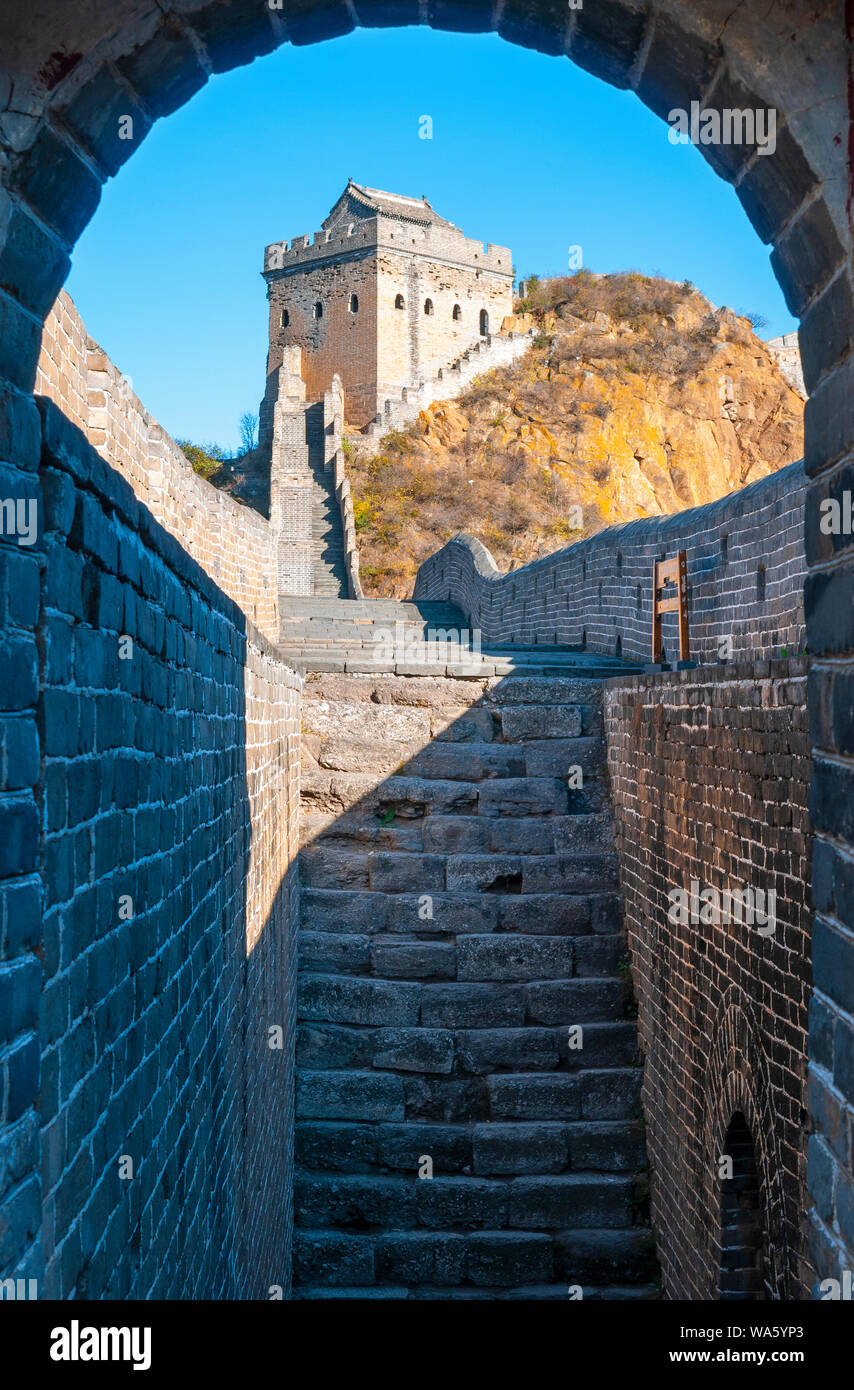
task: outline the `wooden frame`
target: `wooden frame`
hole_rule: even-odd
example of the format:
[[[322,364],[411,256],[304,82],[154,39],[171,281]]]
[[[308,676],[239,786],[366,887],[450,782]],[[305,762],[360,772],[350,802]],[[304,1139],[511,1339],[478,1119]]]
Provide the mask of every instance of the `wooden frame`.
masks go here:
[[[677,612],[679,623],[679,645],[680,661],[687,662],[690,658],[688,618],[687,609],[687,562],[685,550],[679,550],[675,556],[653,562],[652,644],[652,664],[661,664],[662,643],[661,614],[669,612]],[[672,592],[671,586],[676,586],[676,593]]]

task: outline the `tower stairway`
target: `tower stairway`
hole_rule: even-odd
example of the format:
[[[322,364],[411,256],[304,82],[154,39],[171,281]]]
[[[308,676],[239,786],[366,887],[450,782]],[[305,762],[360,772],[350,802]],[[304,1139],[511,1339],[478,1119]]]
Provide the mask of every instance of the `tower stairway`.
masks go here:
[[[343,528],[340,507],[335,495],[333,474],[325,470],[323,405],[321,401],[306,407],[306,438],[309,462],[313,474],[312,489],[312,539],[313,593],[315,597],[325,599],[345,599],[347,594],[347,582]]]

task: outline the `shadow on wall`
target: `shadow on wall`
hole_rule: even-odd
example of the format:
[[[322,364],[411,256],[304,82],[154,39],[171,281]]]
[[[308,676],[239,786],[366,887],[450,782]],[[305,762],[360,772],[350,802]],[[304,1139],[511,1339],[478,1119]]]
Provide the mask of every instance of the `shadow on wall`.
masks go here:
[[[44,921],[42,941],[34,949],[42,964],[38,1117],[41,1128],[41,1296],[49,1298],[266,1298],[289,1287],[292,1003],[297,885],[291,860],[295,849],[300,680],[279,662],[269,645],[54,405],[43,399],[41,583],[38,625],[41,757],[38,793]]]

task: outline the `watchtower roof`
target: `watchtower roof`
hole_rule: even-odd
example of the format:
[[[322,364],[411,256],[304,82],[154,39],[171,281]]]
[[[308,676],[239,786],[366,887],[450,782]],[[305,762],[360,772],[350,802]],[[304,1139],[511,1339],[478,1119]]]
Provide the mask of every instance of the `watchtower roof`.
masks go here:
[[[425,197],[412,197],[357,184],[350,178],[345,189],[321,225],[324,230],[334,226],[345,217],[383,217],[414,222],[418,224],[454,228],[455,224],[439,216]]]

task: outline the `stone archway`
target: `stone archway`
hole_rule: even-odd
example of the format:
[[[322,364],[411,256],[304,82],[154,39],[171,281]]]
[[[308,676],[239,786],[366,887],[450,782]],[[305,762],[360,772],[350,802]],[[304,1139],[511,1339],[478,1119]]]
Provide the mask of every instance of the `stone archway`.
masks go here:
[[[806,10],[799,3],[717,0],[601,0],[570,11],[562,0],[511,0],[493,5],[475,0],[286,0],[263,7],[254,0],[176,0],[150,8],[139,0],[118,0],[108,8],[45,3],[36,30],[30,5],[7,0],[0,23],[9,68],[0,75],[0,435],[6,490],[36,489],[41,429],[31,394],[43,318],[66,277],[73,244],[97,207],[102,182],[116,173],[157,119],[173,112],[203,86],[208,76],[247,62],[285,42],[314,43],[354,29],[426,22],[439,29],[498,33],[509,42],[568,57],[607,82],[633,90],[659,116],[697,100],[705,108],[776,109],[776,151],[765,155],[743,145],[703,148],[710,163],[734,188],[759,237],[774,247],[772,262],[792,312],[802,319],[801,344],[809,401],[806,417],[806,467],[812,481],[806,521],[808,576],[805,600],[810,648],[817,659],[811,695],[818,750],[814,764],[813,819],[818,839],[816,893],[816,983],[820,997],[854,1022],[852,909],[843,870],[845,847],[854,844],[854,825],[847,810],[854,780],[854,744],[847,715],[854,664],[854,552],[851,536],[825,536],[818,527],[818,503],[853,483],[849,458],[854,440],[852,341],[854,334],[850,264],[852,181],[848,163],[851,11],[838,0]],[[15,828],[3,861],[4,887],[33,878],[39,831],[31,783],[0,794],[0,810]],[[854,1241],[849,1215],[824,1208],[814,1223],[815,1258],[820,1274],[835,1274]],[[29,601],[8,602],[3,588],[3,620],[28,651],[36,621]],[[16,720],[31,718],[34,704],[16,688],[2,702]],[[832,1052],[815,1060],[817,1096],[834,1084]],[[24,1114],[36,1099],[36,1073],[29,1074],[19,1098]],[[851,1178],[829,1136],[825,1149],[851,1189]]]
[[[743,1292],[746,1298],[769,1292],[777,1299],[797,1298],[801,1290],[798,1248],[792,1248],[792,1240],[798,1241],[798,1213],[786,1209],[766,1058],[749,1000],[733,985],[720,1002],[705,1070],[702,1101],[705,1107],[703,1134],[707,1172],[714,1175],[705,1207],[705,1232],[708,1254],[708,1297],[734,1293],[733,1285],[720,1280],[734,1269],[728,1260],[738,1243],[746,1257],[750,1242],[757,1257],[755,1286]],[[720,1164],[725,1156],[733,1161],[732,1179],[722,1178]],[[754,1230],[745,1219],[743,1198],[754,1216]],[[752,1191],[745,1188],[747,1179],[754,1183]],[[745,1263],[738,1267],[746,1274]]]

